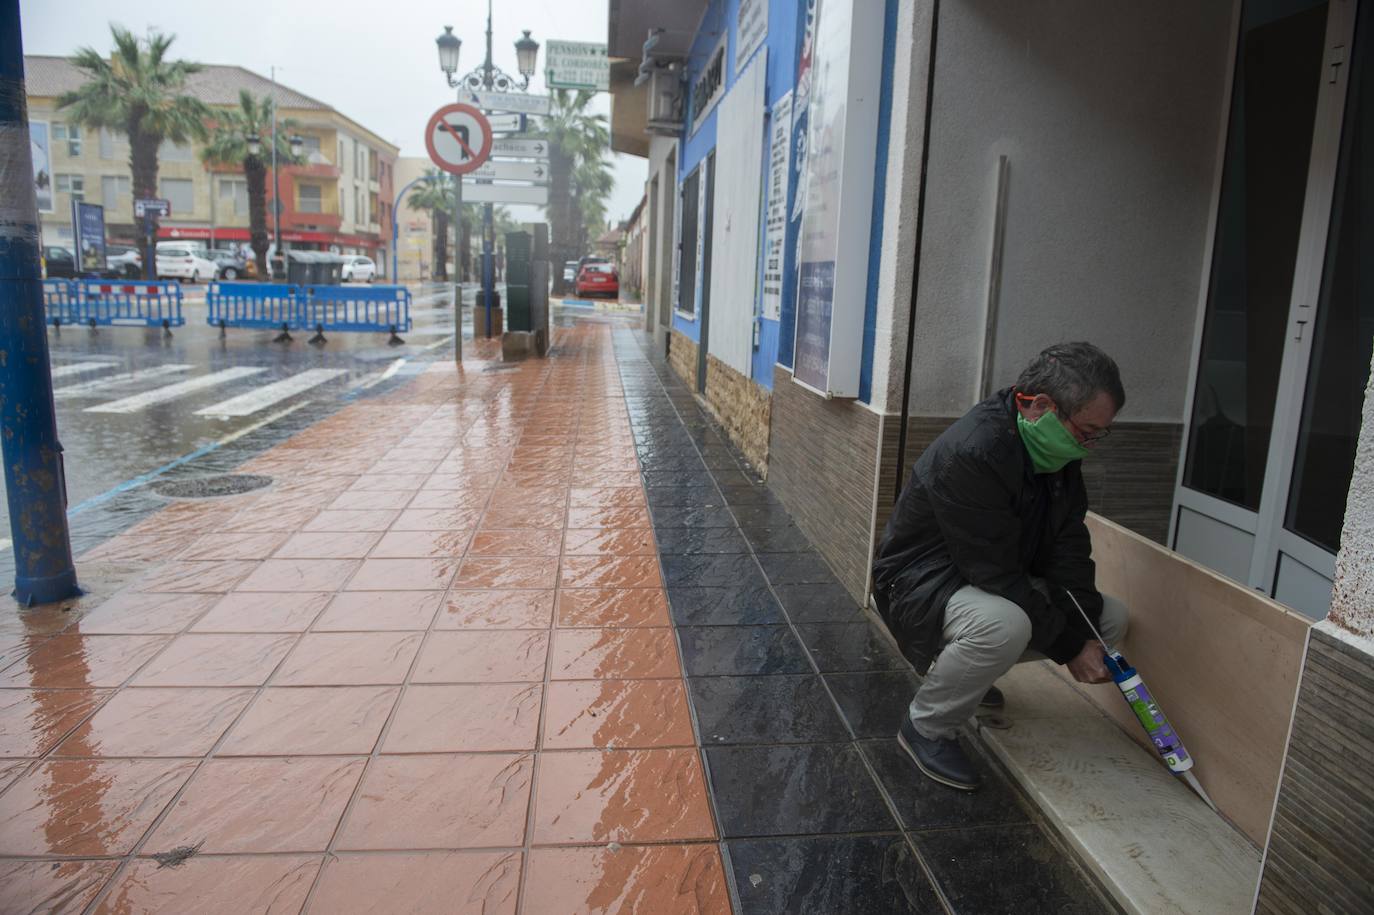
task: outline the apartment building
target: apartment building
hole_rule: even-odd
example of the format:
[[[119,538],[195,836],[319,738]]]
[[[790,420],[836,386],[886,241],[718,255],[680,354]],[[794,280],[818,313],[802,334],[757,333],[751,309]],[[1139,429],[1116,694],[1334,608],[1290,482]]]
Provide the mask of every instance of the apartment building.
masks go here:
[[[369,255],[388,271],[394,174],[399,148],[323,102],[241,67],[210,64],[187,80],[187,91],[212,107],[237,107],[240,89],[276,100],[281,121],[293,121],[292,132],[302,138],[305,163],[282,167],[276,181],[268,175],[269,233],[274,194],[280,193],[280,228],[283,249],[323,250]],[[139,230],[133,218],[128,140],[113,130],[92,131],[70,122],[56,104],[59,96],[80,86],[84,76],[66,57],[31,55],[25,58],[29,114],[35,159],[48,164],[51,192],[39,198],[44,244],[71,244],[71,200],[76,197],[104,205],[109,240],[133,244]],[[158,237],[221,244],[249,240],[249,207],[246,183],[240,170],[202,164],[199,145],[164,143],[159,156],[159,195],[171,203],[171,216],[161,221]]]

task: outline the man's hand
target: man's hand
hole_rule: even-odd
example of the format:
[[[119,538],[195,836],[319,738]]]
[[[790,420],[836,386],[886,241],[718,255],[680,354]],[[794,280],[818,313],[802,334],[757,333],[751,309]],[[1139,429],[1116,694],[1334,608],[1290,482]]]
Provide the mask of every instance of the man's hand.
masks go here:
[[[1082,649],[1076,657],[1067,663],[1066,667],[1077,681],[1083,683],[1100,683],[1109,682],[1111,678],[1103,660],[1102,648],[1096,640],[1090,640],[1085,642]]]

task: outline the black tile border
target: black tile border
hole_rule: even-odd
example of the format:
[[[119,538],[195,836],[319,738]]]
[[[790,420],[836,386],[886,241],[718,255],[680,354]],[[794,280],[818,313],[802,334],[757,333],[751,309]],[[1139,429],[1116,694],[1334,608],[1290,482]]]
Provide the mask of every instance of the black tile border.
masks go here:
[[[674,476],[681,476],[713,493],[702,506],[650,509],[654,530],[684,527],[733,529],[742,534],[758,570],[781,613],[779,624],[791,629],[808,663],[807,673],[817,675],[848,736],[838,743],[853,747],[925,879],[933,886],[944,912],[955,912],[951,899],[915,841],[915,835],[932,831],[1001,828],[989,825],[958,827],[950,825],[904,827],[900,800],[888,788],[873,757],[885,737],[857,737],[829,682],[829,678],[910,672],[910,667],[858,671],[822,670],[806,644],[798,624],[868,622],[879,638],[891,639],[869,608],[859,608],[789,515],[723,433],[714,433],[716,425],[641,332],[618,326],[614,333],[614,348],[635,439],[652,428],[657,435],[682,441],[669,431],[675,422],[695,444],[725,442],[723,450],[712,447],[713,460],[702,460],[713,483],[706,485],[700,464],[681,471],[640,463],[645,486],[671,486]],[[1035,807],[999,761],[988,752],[974,734],[965,738],[981,766],[997,781],[996,794],[1013,800],[1026,820],[1008,825],[1036,830],[1067,865],[1068,870],[1107,911],[1116,908],[1097,881],[1090,876],[1058,832],[1044,824]],[[814,554],[830,576],[826,581],[776,585],[768,578],[760,554]],[[737,913],[743,910],[729,846],[742,840],[726,837],[721,825],[720,797],[710,763],[704,766],[710,805],[717,829],[731,903]],[[711,749],[740,749],[748,744],[712,744],[704,741],[690,681],[703,678],[689,676],[684,664],[684,679],[689,681],[688,700],[694,732],[704,760]],[[680,629],[689,627],[673,609],[672,592],[706,588],[690,582],[667,586],[671,620],[681,657],[685,657]],[[798,747],[808,744],[753,743],[753,747]],[[722,453],[735,459],[735,465],[717,468]],[[675,455],[673,462],[691,466],[691,461]],[[739,491],[741,473],[751,489]],[[736,626],[755,624],[752,620],[732,623]],[[971,879],[986,880],[990,875],[980,874]]]

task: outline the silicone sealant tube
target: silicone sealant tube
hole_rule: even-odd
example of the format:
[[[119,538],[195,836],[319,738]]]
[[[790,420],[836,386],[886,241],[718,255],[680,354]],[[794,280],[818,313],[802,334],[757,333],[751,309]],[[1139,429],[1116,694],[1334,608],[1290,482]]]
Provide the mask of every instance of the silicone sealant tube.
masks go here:
[[[1180,775],[1193,767],[1193,761],[1179,737],[1140,676],[1119,652],[1112,650],[1104,659],[1113,679],[1160,755],[1171,771]]]

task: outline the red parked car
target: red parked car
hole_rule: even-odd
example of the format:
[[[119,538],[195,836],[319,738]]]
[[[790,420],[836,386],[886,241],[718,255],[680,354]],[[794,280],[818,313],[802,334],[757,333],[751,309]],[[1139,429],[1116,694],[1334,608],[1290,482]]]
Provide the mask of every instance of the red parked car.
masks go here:
[[[614,266],[608,263],[586,263],[578,273],[575,282],[575,292],[576,296],[605,295],[611,297],[618,297],[619,291],[618,275]]]

